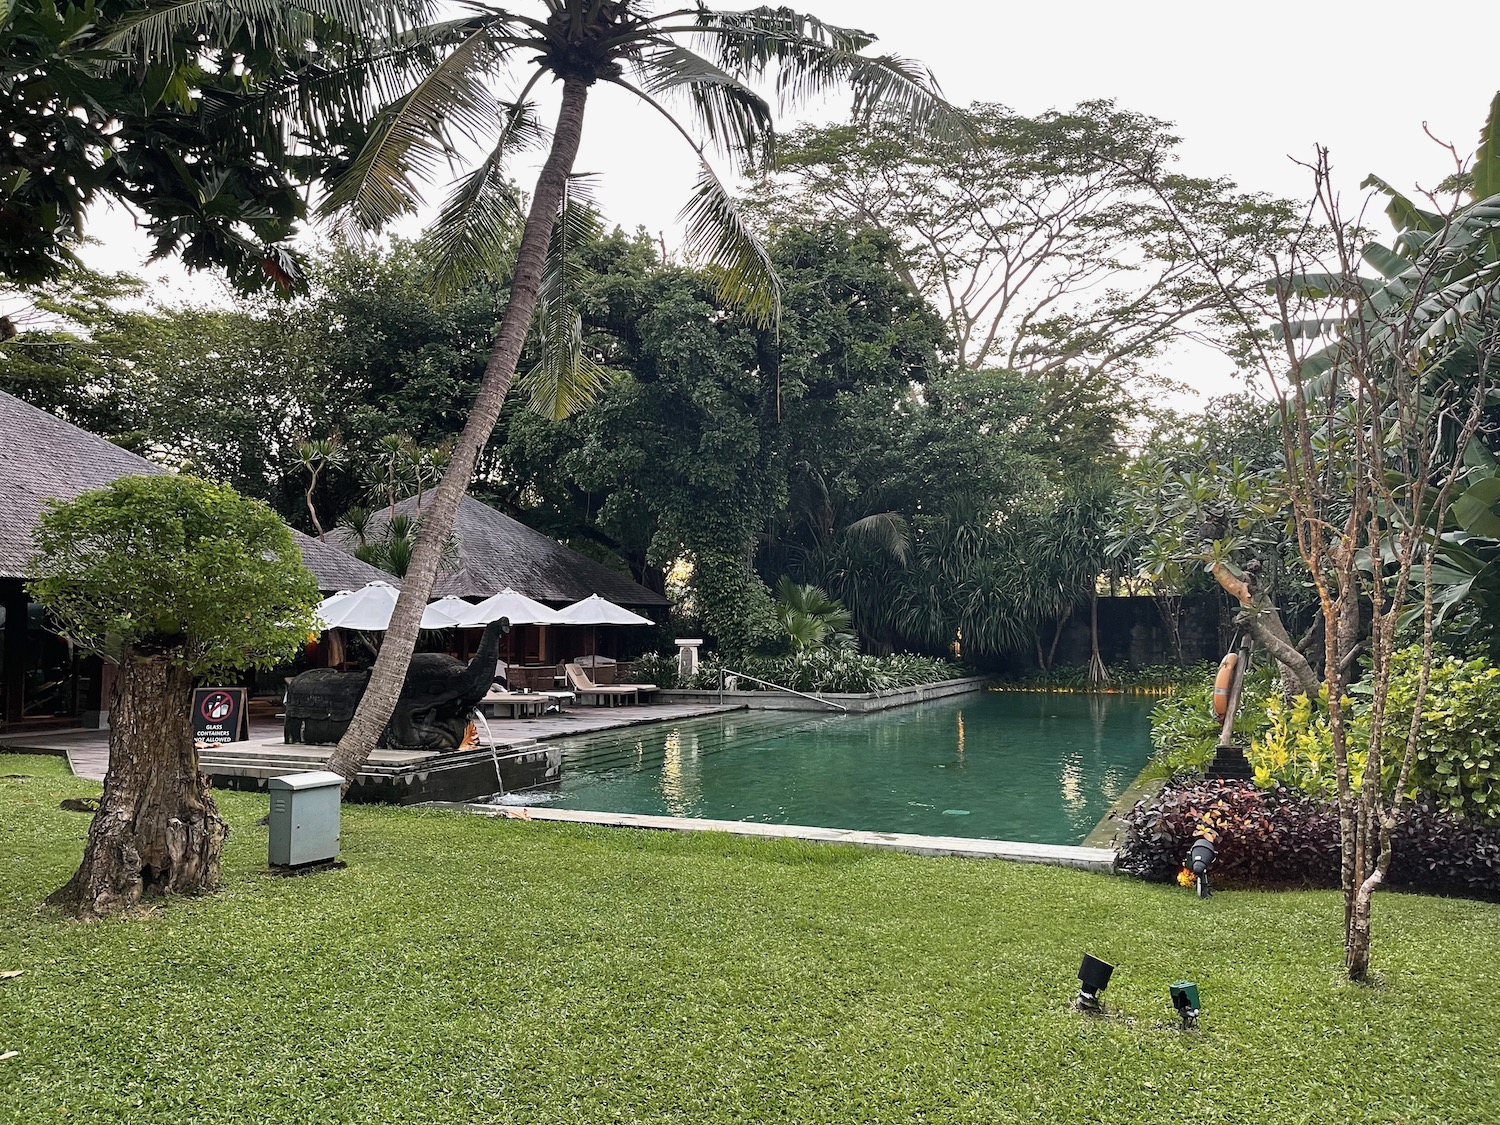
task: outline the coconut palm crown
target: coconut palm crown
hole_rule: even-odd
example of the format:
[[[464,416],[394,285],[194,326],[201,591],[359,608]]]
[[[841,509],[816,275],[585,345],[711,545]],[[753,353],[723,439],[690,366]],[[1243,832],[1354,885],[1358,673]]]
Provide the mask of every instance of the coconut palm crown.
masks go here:
[[[569,182],[590,91],[601,83],[621,88],[668,121],[700,157],[699,175],[682,214],[685,250],[711,277],[718,299],[764,325],[774,324],[780,307],[772,263],[708,160],[713,151],[752,166],[773,153],[773,110],[751,84],[768,82],[781,108],[847,87],[857,119],[889,114],[921,128],[960,123],[925,68],[892,55],[867,54],[875,37],[782,7],[719,12],[700,4],[671,7],[638,0],[542,0],[521,8],[465,3],[453,19],[401,27],[348,68],[331,67],[326,81],[377,90],[383,97],[356,152],[332,180],[324,210],[371,229],[418,207],[422,181],[477,140],[487,154],[456,180],[430,232],[438,285],[454,285],[495,268],[521,231],[510,276],[509,298],[471,414],[428,510],[367,695],[329,767],[352,779],[373,748],[400,688],[454,514],[498,417],[533,319],[549,359],[532,375],[531,399],[559,416],[587,401],[603,380],[582,350],[581,324],[567,297],[565,255],[549,254],[549,246],[570,232]],[[525,212],[506,175],[508,159],[528,149],[545,149],[546,157]],[[550,135],[537,120],[532,99],[544,79],[561,85],[561,104]],[[514,94],[494,93],[509,80]]]

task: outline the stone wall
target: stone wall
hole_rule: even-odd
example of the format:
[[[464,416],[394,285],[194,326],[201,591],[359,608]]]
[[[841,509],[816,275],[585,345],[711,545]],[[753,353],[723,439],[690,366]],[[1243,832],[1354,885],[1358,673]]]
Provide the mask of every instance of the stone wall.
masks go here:
[[[1098,604],[1099,641],[1101,655],[1106,664],[1135,667],[1175,663],[1169,634],[1154,598],[1141,597],[1100,597]],[[1182,599],[1180,610],[1182,653],[1184,663],[1218,662],[1233,640],[1233,607],[1217,594]],[[1086,665],[1090,660],[1089,609],[1086,603],[1077,609],[1064,629],[1054,663],[1056,667]]]

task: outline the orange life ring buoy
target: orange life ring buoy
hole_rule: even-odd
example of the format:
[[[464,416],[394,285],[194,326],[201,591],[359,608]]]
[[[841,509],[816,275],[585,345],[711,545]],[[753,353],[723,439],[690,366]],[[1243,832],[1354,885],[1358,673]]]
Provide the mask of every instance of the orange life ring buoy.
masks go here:
[[[1229,697],[1234,680],[1235,672],[1239,660],[1238,654],[1231,652],[1224,657],[1219,666],[1212,695],[1212,706],[1214,715],[1221,723],[1226,716],[1229,703]]]

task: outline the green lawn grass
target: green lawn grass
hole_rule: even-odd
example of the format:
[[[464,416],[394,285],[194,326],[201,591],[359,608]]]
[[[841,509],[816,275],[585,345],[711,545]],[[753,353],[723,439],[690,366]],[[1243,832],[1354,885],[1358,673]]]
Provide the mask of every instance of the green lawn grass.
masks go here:
[[[0,967],[25,973],[0,987],[0,1049],[21,1052],[0,1065],[0,1122],[344,1123],[471,1122],[1195,1122],[1493,1122],[1500,1118],[1500,1022],[1492,986],[1500,967],[1500,906],[1387,893],[1377,903],[1376,987],[1355,987],[1340,979],[1339,900],[1329,893],[1221,893],[1205,903],[1178,889],[1040,867],[912,857],[819,845],[494,820],[358,805],[344,810],[344,869],[296,879],[267,874],[263,796],[222,794],[232,828],[221,894],[159,907],[133,919],[80,926],[37,905],[75,866],[89,818],[57,809],[61,799],[97,791],[49,759],[0,756],[0,793]],[[1084,949],[1117,963],[1106,1020],[1092,1020],[1067,1010]],[[1200,1034],[1177,1032],[1165,986],[1180,976],[1200,982],[1206,1010]]]

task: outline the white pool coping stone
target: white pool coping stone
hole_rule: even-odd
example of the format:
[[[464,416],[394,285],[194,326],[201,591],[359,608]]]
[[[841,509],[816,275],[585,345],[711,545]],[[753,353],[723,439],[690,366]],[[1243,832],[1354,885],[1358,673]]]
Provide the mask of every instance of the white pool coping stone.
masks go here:
[[[656,815],[569,810],[530,806],[499,806],[470,803],[432,803],[436,806],[459,809],[470,814],[494,817],[674,831],[720,832],[756,838],[785,838],[886,849],[922,855],[1005,860],[1052,865],[1105,873],[1113,872],[1116,858],[1115,849],[901,833],[837,829],[823,827],[690,818]]]

